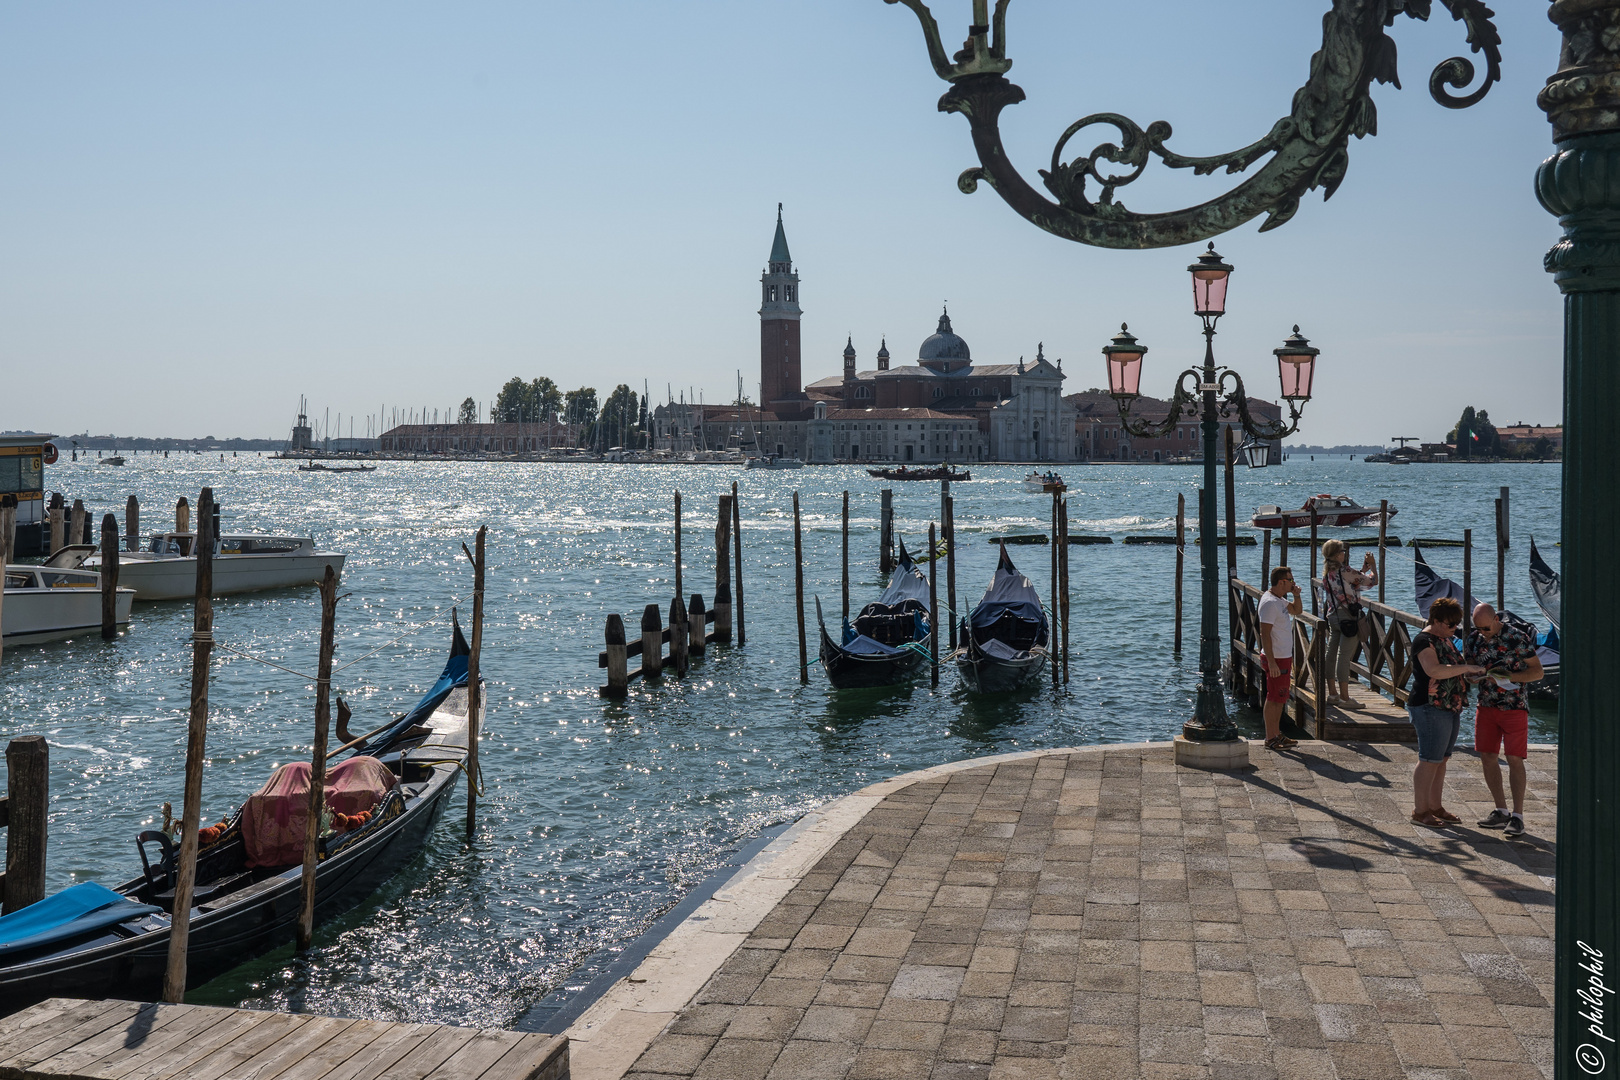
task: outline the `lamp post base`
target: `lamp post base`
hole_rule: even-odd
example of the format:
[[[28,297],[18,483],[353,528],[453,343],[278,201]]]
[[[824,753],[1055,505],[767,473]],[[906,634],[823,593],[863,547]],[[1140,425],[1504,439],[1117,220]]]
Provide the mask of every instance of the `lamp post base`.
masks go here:
[[[1189,739],[1184,736],[1177,736],[1173,741],[1175,763],[1179,766],[1209,770],[1234,770],[1246,768],[1250,765],[1248,741],[1240,738],[1224,741],[1210,741]]]

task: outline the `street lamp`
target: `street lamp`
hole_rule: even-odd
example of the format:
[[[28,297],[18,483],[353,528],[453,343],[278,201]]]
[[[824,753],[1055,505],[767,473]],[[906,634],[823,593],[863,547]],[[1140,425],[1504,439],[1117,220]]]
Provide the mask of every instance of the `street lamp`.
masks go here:
[[[1106,360],[1110,392],[1116,401],[1122,426],[1129,432],[1142,438],[1160,438],[1174,430],[1184,411],[1199,409],[1203,439],[1204,484],[1200,493],[1201,597],[1200,676],[1194,716],[1183,725],[1183,735],[1190,740],[1225,743],[1240,738],[1227,712],[1220,677],[1220,649],[1218,619],[1219,566],[1213,527],[1217,520],[1217,441],[1221,417],[1235,409],[1242,428],[1253,440],[1277,440],[1297,430],[1302,406],[1309,398],[1318,350],[1299,334],[1299,327],[1276,351],[1283,398],[1288,404],[1291,420],[1261,423],[1251,418],[1242,380],[1236,371],[1215,366],[1212,343],[1217,319],[1225,313],[1226,293],[1233,267],[1222,260],[1212,244],[1189,268],[1193,281],[1195,314],[1202,320],[1207,349],[1202,367],[1185,369],[1178,378],[1167,417],[1159,423],[1131,419],[1130,410],[1139,395],[1143,360],[1148,350],[1122,324],[1121,331],[1102,351]],[[1251,446],[1258,445],[1261,465],[1268,450],[1263,443],[1249,445],[1251,467],[1258,467]]]
[[[1271,445],[1265,441],[1252,440],[1242,445],[1241,449],[1245,456],[1248,468],[1253,469],[1266,468],[1269,464],[1269,458]]]

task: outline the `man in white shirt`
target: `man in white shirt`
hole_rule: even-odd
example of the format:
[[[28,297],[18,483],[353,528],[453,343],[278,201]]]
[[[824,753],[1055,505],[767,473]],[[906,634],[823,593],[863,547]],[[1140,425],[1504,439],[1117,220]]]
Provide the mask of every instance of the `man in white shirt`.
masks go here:
[[[1261,645],[1267,675],[1264,709],[1265,745],[1268,749],[1281,750],[1296,746],[1298,742],[1282,735],[1280,731],[1281,717],[1291,689],[1291,671],[1293,652],[1292,617],[1302,614],[1302,601],[1299,590],[1287,565],[1272,569],[1270,587],[1262,596],[1257,609],[1261,624]]]

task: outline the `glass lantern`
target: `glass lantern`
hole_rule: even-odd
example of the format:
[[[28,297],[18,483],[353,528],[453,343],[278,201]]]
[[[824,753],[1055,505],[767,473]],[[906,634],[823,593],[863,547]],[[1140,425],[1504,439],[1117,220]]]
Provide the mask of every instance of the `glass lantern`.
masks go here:
[[[1291,336],[1286,339],[1283,347],[1273,350],[1278,360],[1281,394],[1284,399],[1296,403],[1306,401],[1311,397],[1315,363],[1320,351],[1309,345],[1309,341],[1300,334],[1299,327],[1295,325]]]
[[[1234,267],[1224,263],[1211,242],[1206,252],[1199,256],[1198,260],[1188,268],[1192,275],[1195,301],[1195,314],[1206,319],[1215,319],[1224,314],[1228,281]]]
[[[1142,360],[1148,348],[1128,332],[1128,326],[1122,323],[1120,333],[1114,336],[1111,343],[1102,349],[1107,364],[1108,384],[1111,395],[1118,400],[1128,400],[1136,398],[1139,394]]]

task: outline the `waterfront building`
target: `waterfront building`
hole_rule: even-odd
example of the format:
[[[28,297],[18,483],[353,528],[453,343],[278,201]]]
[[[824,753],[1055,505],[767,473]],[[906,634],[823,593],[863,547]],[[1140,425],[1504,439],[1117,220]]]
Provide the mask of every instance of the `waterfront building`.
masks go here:
[[[1075,435],[1079,461],[1155,462],[1202,461],[1202,438],[1201,423],[1196,411],[1185,411],[1173,431],[1160,438],[1143,438],[1131,434],[1121,424],[1117,402],[1108,392],[1094,388],[1064,398],[1075,411]],[[1170,413],[1170,402],[1143,395],[1136,399],[1132,408],[1132,418],[1145,423],[1161,423]],[[1251,415],[1258,423],[1272,423],[1281,419],[1281,405],[1250,397],[1248,404]],[[1235,446],[1241,446],[1246,439],[1237,416],[1222,416],[1218,445],[1224,448],[1227,428],[1234,429]],[[1268,454],[1268,464],[1280,464],[1283,458],[1280,443],[1272,442]]]
[[[573,445],[578,433],[577,427],[554,422],[455,424],[405,424],[389,429],[376,442],[378,450],[383,453],[442,454],[470,453],[485,454],[527,454]]]

